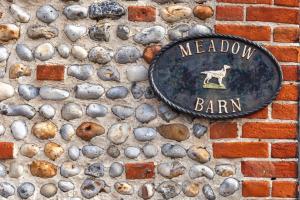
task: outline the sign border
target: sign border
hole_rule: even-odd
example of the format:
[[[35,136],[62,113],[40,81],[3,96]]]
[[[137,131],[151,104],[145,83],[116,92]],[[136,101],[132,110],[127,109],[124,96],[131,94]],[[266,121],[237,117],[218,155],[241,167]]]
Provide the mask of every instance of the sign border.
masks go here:
[[[281,67],[279,63],[276,59],[266,48],[255,42],[241,37],[229,35],[217,34],[202,34],[202,35],[191,37],[185,37],[171,42],[162,48],[159,53],[155,56],[150,65],[148,73],[148,76],[150,84],[153,89],[155,94],[169,106],[177,111],[185,113],[193,116],[194,117],[199,117],[211,119],[227,119],[239,117],[248,115],[253,113],[265,107],[271,103],[275,98],[278,94],[281,88],[282,84],[283,77]],[[179,43],[195,39],[208,38],[206,37],[215,38],[222,37],[226,39],[232,39],[241,41],[252,45],[260,49],[269,56],[276,66],[279,73],[279,78],[280,84],[276,91],[270,99],[260,106],[255,109],[240,113],[226,114],[218,115],[212,115],[204,114],[189,110],[181,107],[177,105],[170,101],[164,96],[162,94],[156,86],[154,81],[153,72],[155,68],[155,65],[160,56],[171,47]]]

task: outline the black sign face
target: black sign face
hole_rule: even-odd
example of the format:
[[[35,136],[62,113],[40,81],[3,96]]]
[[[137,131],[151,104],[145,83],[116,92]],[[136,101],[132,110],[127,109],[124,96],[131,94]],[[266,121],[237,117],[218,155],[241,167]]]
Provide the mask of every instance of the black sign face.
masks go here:
[[[269,104],[279,91],[281,85],[282,77],[280,66],[272,55],[262,47],[252,42],[245,39],[231,36],[217,35],[205,35],[195,38],[185,38],[174,42],[164,47],[152,62],[149,73],[150,82],[155,92],[162,100],[175,109],[198,117],[204,117],[213,119],[222,118],[231,118],[246,115],[254,112]]]

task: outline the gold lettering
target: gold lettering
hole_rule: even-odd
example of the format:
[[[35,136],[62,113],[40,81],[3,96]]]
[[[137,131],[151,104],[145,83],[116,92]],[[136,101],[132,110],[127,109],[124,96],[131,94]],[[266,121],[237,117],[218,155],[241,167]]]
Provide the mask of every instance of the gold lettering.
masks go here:
[[[237,54],[239,52],[240,48],[240,44],[238,42],[234,42],[234,44],[232,46],[232,52],[233,54]],[[236,45],[237,47],[238,48],[235,47]]]
[[[196,49],[196,53],[199,53],[197,54],[205,52],[202,48],[203,48],[203,40],[197,40],[195,41]]]
[[[208,52],[212,52],[211,51],[212,48],[213,52],[216,52],[215,45],[213,40],[210,40],[210,44],[209,47]]]
[[[220,115],[222,112],[222,108],[224,108],[225,113],[228,113],[227,109],[226,105],[227,107],[227,102],[224,100],[218,100],[219,110]]]
[[[196,103],[195,109],[193,110],[198,111],[202,111],[203,107],[204,99],[198,97]]]
[[[252,48],[247,46],[248,45],[245,45],[243,50],[242,57],[243,59],[246,55],[247,53],[247,60],[249,60],[249,59],[252,55],[255,50],[256,49],[252,49]],[[246,48],[248,47],[248,49]]]
[[[222,40],[221,43],[221,50],[220,48],[221,52],[227,52],[229,48],[229,42],[226,40]],[[224,41],[226,44],[226,50],[224,50]]]
[[[236,102],[237,101],[236,103],[233,99],[230,99],[232,106],[233,112],[236,112],[235,108],[236,109],[239,111],[241,111],[240,98],[236,98]]]
[[[185,48],[181,45],[179,45],[182,55],[182,57],[188,56],[192,55],[189,43],[186,43],[186,47]]]
[[[213,102],[214,101],[210,100],[208,106],[206,110],[206,112],[207,114],[210,109],[210,113],[214,113],[213,108]]]

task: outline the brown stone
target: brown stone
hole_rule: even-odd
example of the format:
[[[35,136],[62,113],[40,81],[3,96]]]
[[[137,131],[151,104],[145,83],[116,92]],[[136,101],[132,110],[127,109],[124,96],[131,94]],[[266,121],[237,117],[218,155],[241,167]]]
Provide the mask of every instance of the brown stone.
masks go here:
[[[175,124],[171,124],[159,125],[161,126],[157,127],[157,130],[160,134],[162,136],[165,138],[178,141],[183,141],[189,138],[189,130],[185,125],[177,123],[173,123]]]
[[[128,19],[129,21],[146,22],[154,22],[156,19],[156,8],[151,6],[129,6],[128,9]]]
[[[125,166],[126,179],[150,179],[154,177],[155,173],[154,168],[155,170],[154,162],[147,162],[143,163],[126,163]]]
[[[17,25],[11,24],[0,24],[0,43],[2,43],[7,42],[11,40],[18,39],[20,36],[20,31],[19,27],[15,26]]]
[[[190,197],[194,197],[198,195],[200,190],[200,188],[199,183],[189,181],[185,181],[183,184],[183,192],[186,196]]]
[[[30,169],[32,175],[35,176],[43,178],[49,178],[54,177],[57,173],[57,166],[49,162],[42,160],[37,160],[35,161],[34,161],[29,165]]]
[[[89,141],[94,137],[101,135],[105,133],[105,131],[104,127],[98,124],[91,122],[83,122],[77,129],[76,131],[76,135],[82,139],[82,140]]]
[[[36,136],[37,138],[42,139],[47,139],[54,138],[57,132],[58,132],[58,128],[57,127],[53,122],[49,121],[44,121],[46,122],[41,122],[34,124],[34,126],[32,128],[32,134]]]
[[[65,67],[64,65],[56,64],[40,64],[42,65],[37,65],[36,75],[36,79],[39,80],[48,80],[59,81],[64,80],[64,75]]]
[[[14,79],[18,78],[22,76],[29,76],[31,75],[31,71],[30,67],[26,66],[22,64],[15,64],[10,67],[9,76],[10,79]]]
[[[62,146],[53,142],[50,142],[46,144],[44,148],[44,152],[46,156],[52,160],[56,160],[58,158],[64,153],[64,149],[61,147]]]
[[[209,161],[210,159],[210,155],[208,151],[204,148],[197,146],[191,146],[188,151],[187,153],[190,158],[201,163],[205,163]]]
[[[13,159],[14,157],[14,143],[12,142],[0,142],[0,160],[9,159]]]
[[[161,45],[152,45],[150,46],[149,46],[144,49],[143,56],[144,60],[148,63],[152,63],[151,62],[155,56],[161,49]]]
[[[193,12],[195,16],[202,20],[204,20],[213,16],[214,14],[214,13],[213,9],[209,6],[201,5],[197,5],[199,6],[194,7]]]

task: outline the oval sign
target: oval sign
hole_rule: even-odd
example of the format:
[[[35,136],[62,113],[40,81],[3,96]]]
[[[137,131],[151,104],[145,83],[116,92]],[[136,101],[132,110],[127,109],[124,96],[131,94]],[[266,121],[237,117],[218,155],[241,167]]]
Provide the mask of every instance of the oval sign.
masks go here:
[[[231,118],[246,115],[254,112],[269,104],[279,91],[281,85],[282,77],[281,69],[275,58],[264,48],[255,43],[245,39],[237,37],[214,34],[191,38],[184,38],[165,46],[156,56],[151,64],[149,72],[150,83],[157,95],[170,106],[178,111],[190,114],[194,116],[214,119],[223,118]]]

